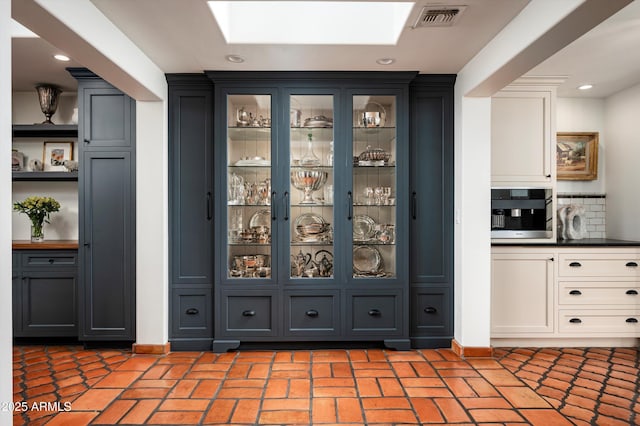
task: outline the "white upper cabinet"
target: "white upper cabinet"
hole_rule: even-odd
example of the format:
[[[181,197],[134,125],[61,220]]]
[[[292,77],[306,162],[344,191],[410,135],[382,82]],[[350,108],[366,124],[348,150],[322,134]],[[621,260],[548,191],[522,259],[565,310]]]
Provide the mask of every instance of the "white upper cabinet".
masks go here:
[[[525,185],[552,186],[555,181],[555,157],[554,153],[555,139],[555,87],[544,79],[535,79],[523,78],[515,82],[492,97],[492,183],[497,186],[509,183]]]

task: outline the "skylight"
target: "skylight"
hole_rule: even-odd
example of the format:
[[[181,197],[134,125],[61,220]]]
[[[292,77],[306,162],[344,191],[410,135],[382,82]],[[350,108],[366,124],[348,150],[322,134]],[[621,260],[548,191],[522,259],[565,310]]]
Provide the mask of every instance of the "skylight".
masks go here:
[[[415,2],[319,1],[215,1],[207,2],[228,44],[304,44],[315,45],[319,44],[334,45],[392,45],[396,44]]]

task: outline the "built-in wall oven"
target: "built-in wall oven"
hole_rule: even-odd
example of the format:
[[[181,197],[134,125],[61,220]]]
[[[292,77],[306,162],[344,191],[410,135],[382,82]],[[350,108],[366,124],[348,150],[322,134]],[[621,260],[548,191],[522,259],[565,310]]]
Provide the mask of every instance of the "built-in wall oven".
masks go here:
[[[491,238],[496,239],[537,239],[553,237],[552,226],[553,215],[552,206],[552,190],[548,188],[510,188],[494,187],[491,191]]]

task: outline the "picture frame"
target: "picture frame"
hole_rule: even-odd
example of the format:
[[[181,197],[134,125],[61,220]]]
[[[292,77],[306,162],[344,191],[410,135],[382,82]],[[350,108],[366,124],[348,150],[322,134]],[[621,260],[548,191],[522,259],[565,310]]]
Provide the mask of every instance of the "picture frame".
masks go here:
[[[557,180],[596,180],[598,176],[598,148],[599,132],[558,132],[556,143],[556,175]]]
[[[63,164],[65,160],[73,160],[73,142],[51,141],[45,141],[43,148],[43,159],[44,171],[67,171]]]

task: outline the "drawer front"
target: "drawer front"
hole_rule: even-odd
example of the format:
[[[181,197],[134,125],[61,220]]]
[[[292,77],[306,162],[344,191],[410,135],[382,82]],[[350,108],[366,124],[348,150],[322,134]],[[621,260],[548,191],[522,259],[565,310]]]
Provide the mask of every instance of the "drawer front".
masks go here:
[[[285,294],[285,308],[284,306],[286,324],[285,333],[288,335],[301,335],[330,336],[339,334],[340,315],[339,314],[339,298],[337,292],[331,294],[319,295],[315,291],[313,295],[301,293],[289,292]]]
[[[558,300],[561,305],[633,305],[640,306],[640,282],[615,282],[611,281],[601,282],[575,282],[562,281],[558,282],[559,294]]]
[[[48,268],[53,267],[77,267],[77,251],[46,251],[34,250],[36,251],[22,253],[22,265],[26,268],[37,268],[44,267]]]
[[[450,325],[450,292],[448,288],[413,288],[411,293],[412,313],[411,326],[412,336],[442,336],[451,334]]]
[[[196,338],[209,338],[213,336],[213,331],[212,324],[213,320],[211,288],[175,288],[172,292],[172,337],[181,338],[191,337]]]
[[[222,331],[223,335],[228,337],[235,336],[239,337],[246,336],[272,336],[276,333],[274,316],[275,314],[274,303],[272,295],[268,294],[260,295],[247,295],[225,294],[222,306]]]
[[[400,334],[402,327],[402,322],[399,316],[401,311],[401,297],[399,292],[396,294],[357,294],[351,295],[348,305],[350,312],[350,330],[354,335],[363,334],[367,335],[374,334],[382,336]]]
[[[640,258],[636,255],[625,256],[624,254],[580,254],[576,255],[568,254],[560,254],[559,276],[574,277],[617,277],[640,278]]]
[[[562,333],[583,334],[596,333],[607,333],[607,337],[626,336],[640,336],[640,308],[638,309],[612,310],[559,310],[559,331]]]

